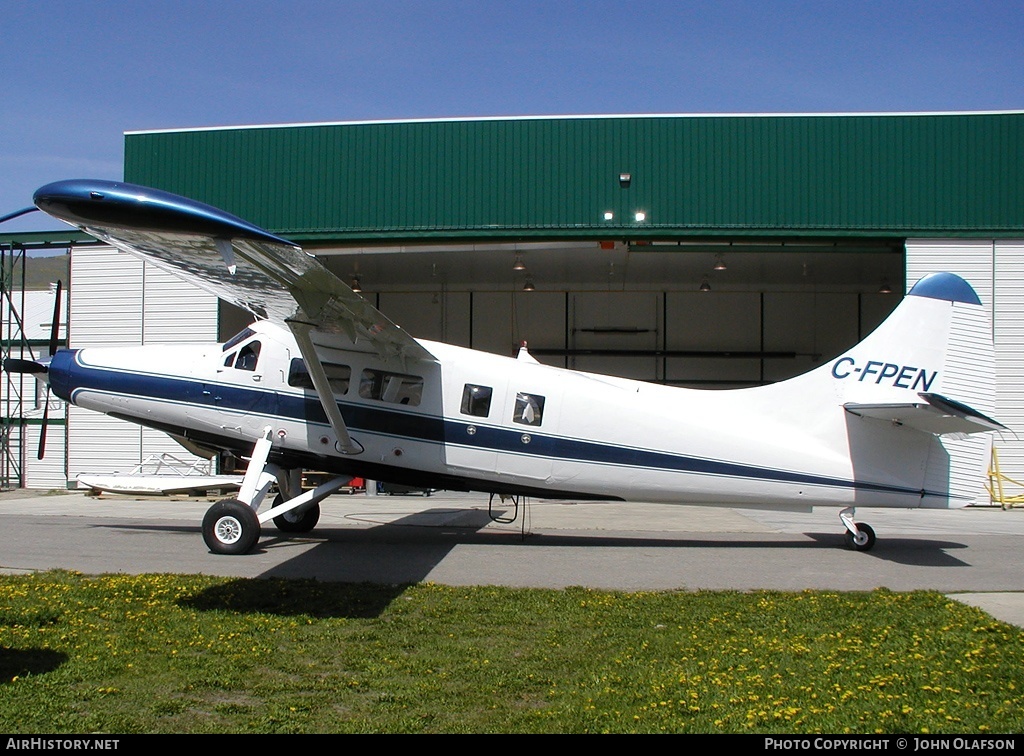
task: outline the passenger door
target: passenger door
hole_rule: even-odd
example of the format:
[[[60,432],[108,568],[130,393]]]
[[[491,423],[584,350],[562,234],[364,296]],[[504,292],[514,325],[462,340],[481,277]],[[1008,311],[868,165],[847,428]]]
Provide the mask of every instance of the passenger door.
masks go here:
[[[554,384],[532,385],[526,382],[516,386],[509,384],[503,415],[504,442],[497,458],[496,470],[500,476],[526,484],[547,482],[551,477],[553,466],[553,455],[557,453],[559,443],[556,434],[561,401],[561,389]]]

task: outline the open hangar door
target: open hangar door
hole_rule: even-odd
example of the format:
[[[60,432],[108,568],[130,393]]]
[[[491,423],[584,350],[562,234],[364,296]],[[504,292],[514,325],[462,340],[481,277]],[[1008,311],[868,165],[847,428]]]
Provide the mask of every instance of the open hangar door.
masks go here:
[[[776,382],[812,369],[863,338],[891,312],[905,292],[903,239],[689,240],[635,243],[557,242],[492,243],[313,249],[318,258],[346,283],[353,284],[386,315],[415,336],[513,356],[523,341],[541,362],[586,371],[683,386],[729,388]],[[222,315],[222,337],[244,326],[244,317]]]

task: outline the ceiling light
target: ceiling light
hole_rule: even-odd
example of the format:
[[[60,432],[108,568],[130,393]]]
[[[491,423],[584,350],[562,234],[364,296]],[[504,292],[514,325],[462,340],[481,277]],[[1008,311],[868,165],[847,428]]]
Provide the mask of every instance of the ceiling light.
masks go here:
[[[714,266],[714,270],[719,271],[723,271],[727,269],[725,262],[721,253],[716,253],[716,263]]]
[[[516,253],[513,268],[514,271],[523,271],[527,269],[521,255],[518,253]]]
[[[531,278],[527,278],[527,279],[523,287],[523,291],[534,291],[535,289],[534,285]]]
[[[892,289],[887,280],[883,280],[882,284],[877,293],[884,294],[891,294],[893,290]]]
[[[706,276],[700,285],[699,290],[703,292],[707,292],[711,291],[711,287]]]
[[[358,293],[362,292],[361,286],[360,279],[358,275],[354,275],[352,278],[352,285],[351,287],[353,292]]]

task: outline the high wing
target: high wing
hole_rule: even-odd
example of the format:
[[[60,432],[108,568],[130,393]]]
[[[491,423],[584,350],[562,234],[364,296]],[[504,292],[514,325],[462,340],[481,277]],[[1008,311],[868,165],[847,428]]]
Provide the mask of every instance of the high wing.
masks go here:
[[[70,180],[43,186],[33,197],[38,208],[117,248],[141,257],[260,317],[283,324],[296,318],[312,325],[314,332],[345,335],[353,348],[376,352],[384,359],[434,359],[426,349],[352,290],[301,247],[213,207],[166,192],[125,183],[93,180]]]
[[[361,449],[349,437],[318,356],[318,348],[343,348],[376,353],[383,360],[404,366],[410,361],[435,359],[430,352],[356,293],[299,246],[214,207],[159,190],[125,183],[95,180],[69,180],[46,185],[35,192],[34,201],[39,209],[117,248],[140,257],[255,315],[291,328],[343,451],[356,454]]]

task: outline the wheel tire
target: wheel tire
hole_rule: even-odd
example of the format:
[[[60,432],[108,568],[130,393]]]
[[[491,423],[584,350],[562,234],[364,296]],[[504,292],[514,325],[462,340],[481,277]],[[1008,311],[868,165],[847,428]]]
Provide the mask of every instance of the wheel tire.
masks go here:
[[[287,533],[308,533],[314,529],[320,518],[320,507],[318,503],[301,511],[293,510],[273,518],[274,525],[281,531]],[[273,506],[277,506],[280,502],[276,500]]]
[[[204,517],[202,529],[204,540],[211,551],[218,554],[237,555],[249,553],[259,540],[261,528],[256,512],[250,507],[235,499],[225,499],[211,506]]]
[[[845,534],[847,547],[853,550],[860,551],[868,551],[875,545],[876,539],[875,533],[869,525],[862,523],[855,523],[856,527],[859,532],[859,538],[854,536],[848,529]]]

